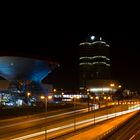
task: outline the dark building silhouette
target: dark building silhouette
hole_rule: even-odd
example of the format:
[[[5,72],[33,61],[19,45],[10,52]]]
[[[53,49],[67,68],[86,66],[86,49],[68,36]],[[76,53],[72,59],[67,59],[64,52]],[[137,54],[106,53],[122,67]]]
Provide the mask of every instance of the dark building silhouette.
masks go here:
[[[93,36],[92,35],[90,41],[86,42],[80,43],[80,56],[79,60],[80,74],[80,87],[86,87],[86,83],[88,83],[88,81],[95,80],[109,80],[111,78],[110,75],[110,63],[109,52],[109,48],[110,46],[104,41],[100,38],[96,38]]]

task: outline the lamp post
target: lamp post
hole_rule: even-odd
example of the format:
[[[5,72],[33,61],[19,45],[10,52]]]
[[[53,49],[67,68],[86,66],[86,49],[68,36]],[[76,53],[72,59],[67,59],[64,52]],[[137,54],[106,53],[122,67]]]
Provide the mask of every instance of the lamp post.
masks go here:
[[[111,94],[113,94],[113,87],[116,85],[113,83],[110,84],[111,90]]]
[[[122,87],[121,85],[118,85],[119,91]],[[123,99],[121,98],[123,104]],[[121,96],[122,97],[122,96]],[[119,104],[119,103],[118,104]]]
[[[77,95],[78,96],[73,96],[74,108],[74,133],[76,130],[76,107],[77,103],[76,105],[78,99],[81,97]]]
[[[90,95],[89,90],[88,88],[87,90],[88,102],[88,113],[90,110],[90,106],[89,102],[90,98],[89,93]]]
[[[31,93],[29,92],[27,92],[28,104],[29,106],[29,98],[31,95]]]
[[[119,101],[120,99],[121,101],[121,113],[123,110],[123,99],[121,91],[122,86],[120,85],[118,85],[119,90],[118,101],[118,106],[120,104]]]
[[[94,125],[95,123],[95,97],[92,97],[91,95],[90,99],[92,100],[92,110],[94,114]]]
[[[97,96],[96,95],[95,100],[98,100],[99,109],[100,107],[99,97]]]
[[[31,94],[30,92],[27,92],[27,93],[28,98]]]
[[[93,110],[93,106],[94,102],[92,100],[92,104],[91,111]],[[90,99],[93,100],[94,99],[91,95]]]
[[[62,92],[61,95],[61,103],[63,100],[64,96],[64,92]]]
[[[105,96],[103,98],[105,101],[105,105],[107,109],[107,97]],[[108,108],[107,110],[107,119],[108,117]]]
[[[56,91],[56,89],[53,89],[54,94]]]
[[[113,94],[113,87],[115,87],[115,84],[113,83],[110,84],[111,90],[111,94]]]
[[[119,85],[118,88],[121,88],[123,86]]]
[[[109,112],[108,103],[111,98],[109,95],[107,98],[107,119],[108,117]]]
[[[48,100],[52,99],[52,96],[41,96],[40,98],[44,100],[45,102],[45,113],[49,112],[48,111]],[[45,129],[45,140],[47,140],[47,122],[46,120]]]

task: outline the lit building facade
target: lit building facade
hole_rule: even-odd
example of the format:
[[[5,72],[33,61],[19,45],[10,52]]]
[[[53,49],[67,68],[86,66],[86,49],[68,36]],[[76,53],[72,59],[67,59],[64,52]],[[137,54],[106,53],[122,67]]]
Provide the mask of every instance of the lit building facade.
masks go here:
[[[34,90],[34,94],[39,88],[39,92],[41,92],[40,89],[43,88],[41,81],[54,69],[59,65],[57,63],[45,60],[42,60],[30,58],[21,57],[9,56],[1,56],[0,59],[0,76],[9,81],[10,81],[10,88],[11,90],[16,92],[17,86],[19,90],[20,88],[19,92],[25,92]]]
[[[91,36],[91,40],[88,42],[86,42],[80,43],[80,56],[79,60],[80,74],[80,87],[86,87],[86,84],[89,82],[87,81],[96,80],[109,80],[111,76],[110,75],[110,63],[109,52],[109,48],[110,46],[100,38],[99,39],[94,37],[95,36]]]
[[[29,97],[29,96],[33,98],[35,97],[36,99],[38,98],[43,94],[48,95],[51,88],[51,86],[44,85],[42,82],[43,79],[48,76],[48,74],[52,72],[52,70],[53,70],[59,66],[58,63],[47,60],[42,60],[38,59],[21,57],[11,56],[1,56],[0,59],[0,76],[4,78],[5,80],[2,81],[3,85],[1,86],[4,86],[0,88],[0,104],[4,102],[4,104],[7,99],[7,102],[13,105],[16,104],[17,101],[22,101],[20,100],[22,97],[23,101],[25,98],[23,97],[27,97],[28,99],[25,100],[29,100]],[[5,91],[4,92],[3,87],[7,87],[7,90]],[[5,84],[7,79],[8,83],[9,84]],[[11,95],[15,95],[13,96],[9,96]],[[13,99],[12,97],[13,97],[15,98]]]

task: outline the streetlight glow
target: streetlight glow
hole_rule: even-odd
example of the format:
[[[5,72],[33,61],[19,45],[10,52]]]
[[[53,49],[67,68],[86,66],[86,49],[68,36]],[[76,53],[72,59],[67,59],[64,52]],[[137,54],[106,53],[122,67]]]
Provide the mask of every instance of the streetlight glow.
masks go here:
[[[109,96],[108,99],[109,100],[112,98]]]
[[[48,96],[48,99],[52,99],[52,96]]]
[[[76,99],[79,99],[81,97],[77,95]]]
[[[120,85],[117,87],[121,88],[123,86]]]
[[[106,99],[106,96],[104,96],[104,99]]]
[[[113,83],[111,83],[110,86],[113,87],[116,85]]]
[[[40,96],[41,99],[45,99],[45,96]]]
[[[93,99],[92,95],[90,98],[91,99]]]
[[[52,98],[52,96],[50,95],[48,96],[41,96],[39,97],[45,101],[45,113],[49,112],[48,111],[48,100],[51,100]],[[47,125],[45,125],[45,140],[47,140]],[[47,123],[47,122],[46,121],[46,123]]]
[[[53,89],[54,92],[56,92],[56,89]]]
[[[27,93],[28,98],[31,94],[30,92],[27,92]]]
[[[99,99],[99,97],[97,96],[94,98]]]

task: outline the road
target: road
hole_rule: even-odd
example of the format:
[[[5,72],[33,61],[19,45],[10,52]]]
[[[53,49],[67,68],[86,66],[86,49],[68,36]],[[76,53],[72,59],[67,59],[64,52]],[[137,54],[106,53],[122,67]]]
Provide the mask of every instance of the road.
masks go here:
[[[107,120],[109,121],[102,122],[99,124],[97,124],[93,127],[86,129],[82,132],[82,130],[79,134],[77,131],[77,135],[72,136],[68,137],[65,136],[65,137],[57,139],[55,140],[62,140],[60,139],[71,140],[98,140],[102,138],[103,137],[99,137],[104,135],[102,134],[104,134],[108,131],[112,129],[113,129],[114,126],[119,125],[127,120],[136,113],[134,112],[121,116],[117,117],[113,119]],[[116,140],[115,138],[114,140]]]
[[[63,134],[70,131],[74,131],[74,127],[76,129],[90,125],[97,122],[102,121],[109,118],[114,117],[118,115],[123,115],[121,114],[125,112],[120,112],[120,111],[124,110],[129,106],[125,105],[124,104],[122,108],[120,105],[115,107],[106,109],[107,110],[102,110],[94,112],[91,112],[87,113],[87,109],[78,110],[76,114],[76,111],[72,111],[54,115],[46,117],[45,115],[45,117],[41,115],[41,116],[30,117],[26,119],[25,118],[21,119],[15,123],[15,122],[13,119],[10,123],[10,119],[9,121],[1,121],[0,124],[0,140],[8,140],[12,139],[16,140],[20,139],[25,139],[29,138],[31,139],[35,139],[35,137],[43,137],[44,135],[45,126],[46,126],[48,137],[55,137],[59,135]],[[118,111],[121,113],[115,113],[113,112],[118,112]]]
[[[115,140],[113,139],[118,140],[140,140],[140,111],[139,114],[138,114],[125,125],[118,130],[118,131],[108,138],[108,140]]]
[[[138,130],[137,130],[135,134],[129,139],[131,140],[140,140],[140,129]]]
[[[65,125],[67,124],[63,123],[62,122],[61,126],[57,127],[53,129],[49,129],[47,135],[48,138],[52,138],[57,136],[58,134],[60,135],[61,133],[61,135],[67,132],[72,131],[74,135],[77,132],[75,131],[74,130],[74,125],[73,123]],[[33,140],[37,139],[38,140],[43,140],[44,138],[44,131],[39,131],[41,132],[35,133],[21,137],[14,139],[12,140],[25,140],[23,139]],[[127,111],[126,111],[110,114],[98,117],[95,118],[95,123],[101,122],[105,120],[109,120],[109,118],[113,118],[115,115],[118,116],[123,114],[121,113],[125,114],[129,113],[127,114],[130,115],[128,114],[134,110],[129,110]],[[77,122],[76,129],[90,125],[94,123],[94,118],[90,119],[89,119]],[[100,133],[101,135],[102,130],[106,131],[107,128],[108,130],[108,123],[105,128],[104,126],[102,129],[101,129],[97,131],[95,129],[94,134],[95,132],[97,137]],[[118,122],[121,123],[121,119],[119,119],[114,123],[117,124]],[[113,127],[112,124],[113,123],[109,124],[112,128]],[[83,137],[83,134],[81,134],[81,137]],[[90,135],[90,134],[91,133],[87,134]],[[76,138],[72,139],[74,140]]]

